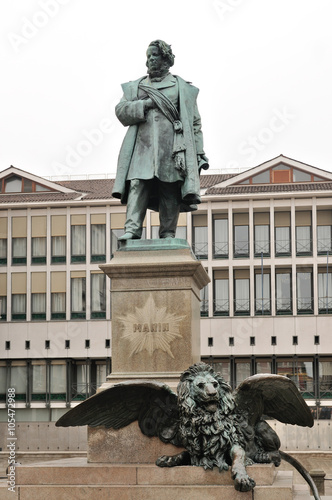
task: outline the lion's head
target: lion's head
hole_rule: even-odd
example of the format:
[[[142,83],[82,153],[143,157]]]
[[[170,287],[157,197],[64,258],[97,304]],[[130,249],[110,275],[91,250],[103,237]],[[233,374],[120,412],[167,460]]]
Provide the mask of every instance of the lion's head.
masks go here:
[[[180,408],[186,413],[193,413],[199,408],[210,413],[212,413],[218,410],[224,415],[228,415],[234,408],[234,401],[231,388],[225,381],[220,374],[215,372],[211,366],[205,363],[197,363],[188,368],[185,372],[182,373],[178,387],[178,398]]]

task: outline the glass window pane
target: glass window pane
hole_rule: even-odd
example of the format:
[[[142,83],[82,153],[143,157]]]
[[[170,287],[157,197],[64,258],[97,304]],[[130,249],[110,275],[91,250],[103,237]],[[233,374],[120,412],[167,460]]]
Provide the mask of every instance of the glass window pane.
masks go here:
[[[311,253],[311,227],[309,226],[298,226],[300,227],[296,227],[296,253],[299,254],[303,253],[308,254],[306,253]]]
[[[32,257],[45,257],[46,255],[46,238],[44,237],[35,237],[33,238],[32,239]]]
[[[13,294],[12,297],[12,313],[15,314],[25,314],[26,312],[26,295],[24,294]]]
[[[255,274],[255,312],[270,312],[271,308],[270,283],[270,274],[263,274],[263,282],[262,279],[262,274]]]
[[[200,292],[200,301],[201,299],[200,306],[200,312],[201,316],[208,316],[209,309],[208,298],[208,285],[207,285],[201,289]]]
[[[222,362],[212,360],[211,363],[209,359],[208,363],[212,366],[215,371],[215,372],[220,373],[224,380],[229,384],[230,382],[230,363],[226,361],[222,361]]]
[[[269,229],[269,225],[257,225],[255,226],[254,227],[254,231],[255,243],[254,241],[255,249],[255,255],[259,255],[263,252],[263,255],[269,255],[270,253],[270,248]]]
[[[309,174],[303,171],[293,168],[293,182],[300,182],[311,181],[311,174]]]
[[[51,368],[50,377],[50,388],[51,394],[66,394],[66,367],[65,363],[60,365],[51,365],[50,370]]]
[[[85,278],[71,278],[71,309],[72,313],[81,313],[85,312],[85,296],[86,290],[85,288],[86,282]]]
[[[270,170],[267,170],[257,175],[252,177],[252,182],[253,184],[258,183],[270,183]]]
[[[248,362],[239,362],[241,363],[236,363],[236,384],[237,386],[247,378],[250,376],[250,363]]]
[[[208,231],[207,227],[193,227],[193,249],[196,256],[196,257],[201,258],[207,258],[208,252]]]
[[[105,255],[106,253],[106,225],[104,224],[92,224],[91,227],[91,255]]]
[[[31,193],[32,191],[32,181],[26,178],[24,178],[24,186],[23,191],[26,193]]]
[[[329,313],[332,309],[332,273],[318,273],[318,307],[320,312],[325,312]]]
[[[331,251],[332,249],[332,241],[331,226],[317,226],[317,249],[318,253],[326,253]]]
[[[91,312],[102,312],[106,310],[106,274],[91,274]]]
[[[51,296],[51,312],[54,313],[65,313],[66,311],[66,294],[67,293],[64,292],[60,293],[52,293]]]
[[[250,310],[249,279],[235,279],[235,313],[241,313],[248,314]]]
[[[21,400],[24,398],[22,397],[17,398],[19,397],[17,396],[25,396],[26,392],[27,378],[27,369],[26,365],[22,366],[12,366],[11,369],[11,378],[10,387],[11,387],[15,388],[16,398]]]
[[[107,371],[106,364],[97,364],[96,369],[96,375],[97,387],[98,387],[106,381],[107,373]]]
[[[12,241],[12,252],[13,258],[26,258],[27,252],[27,239],[25,238],[13,238]]]
[[[31,308],[32,314],[37,314],[46,313],[46,294],[44,293],[37,293],[31,295]]]
[[[214,315],[224,315],[229,313],[229,279],[215,279],[214,284]]]
[[[313,311],[312,283],[312,272],[297,272],[297,305],[298,311]]]
[[[276,306],[277,312],[284,312],[288,313],[292,312],[291,288],[291,273],[281,273],[276,275]]]
[[[32,394],[45,394],[46,390],[46,364],[43,364],[39,365],[32,365]]]
[[[82,225],[79,225],[75,226],[71,226],[71,252],[72,256],[85,256],[86,250],[86,226]]]
[[[5,193],[17,192],[21,192],[22,188],[22,179],[19,177],[13,176],[5,180]]]
[[[64,236],[53,236],[52,239],[52,255],[53,257],[64,256],[66,255],[66,237]]]
[[[319,387],[320,397],[323,398],[331,398],[332,396],[332,362],[330,361],[320,361],[319,364]]]
[[[248,256],[249,254],[249,227],[247,226],[234,226],[234,252],[236,256]]]
[[[288,227],[276,227],[275,230],[275,248],[276,254],[290,254],[291,250],[290,235],[290,228]]]
[[[214,219],[213,224],[214,231],[213,236],[214,237],[213,246],[214,257],[228,257],[228,219]]]
[[[6,259],[7,257],[7,239],[2,239],[4,238],[0,239],[0,259]]]
[[[267,373],[271,373],[271,368],[272,366],[270,361],[257,361],[256,364],[256,374]]]

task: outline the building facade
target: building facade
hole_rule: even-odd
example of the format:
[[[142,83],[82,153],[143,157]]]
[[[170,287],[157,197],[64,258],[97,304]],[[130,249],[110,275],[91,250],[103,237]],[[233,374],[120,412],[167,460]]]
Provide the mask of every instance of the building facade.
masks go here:
[[[176,236],[187,240],[211,277],[211,283],[201,292],[201,358],[213,364],[234,388],[250,374],[267,372],[286,375],[294,381],[318,418],[330,418],[332,405],[332,356],[330,338],[332,323],[332,173],[281,156],[239,174],[205,175],[201,177],[202,203],[196,213],[181,214]],[[109,282],[98,266],[110,260],[117,247],[117,238],[124,233],[125,207],[111,197],[113,179],[70,180],[54,182],[11,167],[1,173],[0,252],[0,421],[7,422],[6,401],[7,388],[15,387],[18,420],[28,422],[55,421],[70,407],[95,392],[111,370],[111,306]],[[158,238],[158,213],[148,212],[144,225],[143,238]]]

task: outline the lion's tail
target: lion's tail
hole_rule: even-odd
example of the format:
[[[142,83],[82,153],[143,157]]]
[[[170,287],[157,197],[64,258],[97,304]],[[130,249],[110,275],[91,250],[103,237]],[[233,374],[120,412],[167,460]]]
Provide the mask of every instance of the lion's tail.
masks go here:
[[[311,488],[315,500],[321,500],[317,487],[312,478],[308,472],[302,465],[300,462],[293,457],[286,453],[280,450],[279,449],[280,456],[281,458],[293,466],[301,475],[306,481]]]

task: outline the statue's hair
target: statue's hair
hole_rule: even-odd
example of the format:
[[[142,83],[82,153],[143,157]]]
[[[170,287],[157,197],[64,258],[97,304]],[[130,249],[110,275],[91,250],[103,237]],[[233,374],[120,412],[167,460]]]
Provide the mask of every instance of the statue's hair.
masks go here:
[[[219,384],[219,407],[222,413],[226,415],[233,411],[235,405],[231,387],[226,382],[220,374],[215,372],[211,366],[205,363],[197,363],[188,368],[187,370],[182,373],[178,387],[178,393],[179,403],[186,411],[191,411],[196,405],[191,389],[192,383],[197,376],[200,375],[208,374],[215,378]]]
[[[165,59],[170,67],[174,65],[174,62],[175,56],[172,51],[171,47],[172,46],[161,40],[158,39],[153,41],[149,44],[149,46],[154,46],[158,47],[162,55],[163,59]]]

